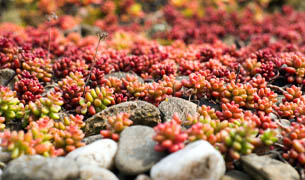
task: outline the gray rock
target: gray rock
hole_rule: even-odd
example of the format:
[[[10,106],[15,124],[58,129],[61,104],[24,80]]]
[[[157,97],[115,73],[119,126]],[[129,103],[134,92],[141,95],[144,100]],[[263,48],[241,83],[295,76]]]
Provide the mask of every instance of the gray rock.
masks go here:
[[[246,174],[240,171],[235,170],[231,170],[227,172],[221,179],[222,180],[251,180],[251,178]]]
[[[1,7],[2,5],[0,7],[0,11],[3,11],[0,14],[0,18],[1,22],[8,22],[16,24],[22,24],[21,12],[16,9],[18,8],[7,8],[3,7],[3,8]],[[5,0],[7,1],[1,1],[6,3],[8,2],[12,2],[9,0]],[[9,6],[7,7],[15,7],[11,5]]]
[[[235,40],[236,40],[235,36],[229,35],[228,35],[224,37],[223,40],[224,43],[229,46],[235,45]]]
[[[114,163],[114,158],[117,151],[117,147],[118,147],[116,142],[110,139],[102,139],[83,147],[77,149],[69,153],[66,157],[66,158],[70,158],[76,161],[77,163],[82,164],[90,165],[90,164],[98,166],[102,168],[111,168]]]
[[[176,80],[181,81],[185,79],[185,80],[189,80],[189,76],[178,76],[177,75]],[[181,91],[183,92],[187,91],[187,88],[183,86],[182,85]]]
[[[291,122],[289,120],[285,119],[278,119],[280,120],[276,120],[280,126],[279,126],[274,130],[276,130],[278,135],[277,134],[278,140],[279,141],[277,142],[282,143],[282,141],[284,137],[282,134],[283,129],[286,128],[290,127],[291,126]],[[275,121],[274,118],[273,120]]]
[[[291,126],[291,122],[289,120],[285,119],[283,119],[279,117],[274,113],[270,113],[269,115],[273,121],[275,121],[281,125],[283,127],[290,127]]]
[[[205,106],[209,106],[214,109],[216,110],[214,111],[222,111],[222,109],[220,105],[220,104],[215,103],[210,101],[209,99],[201,98],[198,105],[200,106],[205,105]]]
[[[159,109],[153,105],[144,101],[129,101],[112,106],[96,114],[90,118],[86,120],[85,125],[84,131],[87,137],[88,136],[98,134],[100,133],[100,130],[105,129],[106,125],[107,118],[110,116],[113,116],[121,112],[125,112],[130,114],[130,118],[133,122],[133,125],[145,125],[153,127],[154,126],[161,122],[161,118]]]
[[[16,75],[8,84],[7,86],[11,89],[14,90],[15,83],[19,81],[18,77]]]
[[[181,80],[179,81],[186,79],[184,80],[189,80],[189,76],[178,76],[177,75],[176,80]]]
[[[118,151],[115,157],[115,164],[118,169],[122,172],[129,175],[134,175],[146,172],[157,162],[165,155],[162,153],[156,152],[154,149],[155,143],[152,138],[155,134],[154,129],[146,126],[135,125],[137,126],[132,126],[125,129],[120,135],[119,146]]]
[[[10,161],[11,159],[11,154],[7,152],[0,151],[0,162],[6,163]]]
[[[51,84],[50,84],[44,87],[45,89],[43,93],[42,92],[42,96],[46,96],[48,93],[53,92],[55,91],[55,87],[58,87],[58,84],[57,83],[53,83]]]
[[[119,180],[112,172],[107,169],[98,167],[93,165],[85,165],[84,163],[84,165],[80,167],[80,180]]]
[[[273,159],[268,156],[259,156],[255,154],[249,154],[251,155],[243,156],[241,158],[242,166],[244,171],[256,180],[281,180],[279,179],[288,180],[300,180],[300,178],[298,172],[290,165],[277,160]]]
[[[137,176],[135,180],[150,180],[152,179],[148,176],[144,174],[141,174]]]
[[[278,101],[274,104],[278,105],[282,103],[283,101],[284,98],[285,100],[285,96],[283,95],[278,95],[277,100]]]
[[[126,78],[126,75],[136,76],[139,82],[144,83],[144,81],[141,77],[136,74],[124,72],[115,72],[105,75],[105,78],[111,77],[115,77],[119,79]]]
[[[96,134],[98,135],[89,136],[83,139],[82,142],[83,142],[88,145],[89,144],[90,144],[94,142],[103,138],[100,134]]]
[[[285,119],[280,119],[279,122],[283,127],[290,127],[291,126],[291,122],[289,120]]]
[[[73,32],[80,33],[81,33],[85,34],[84,36],[87,36],[85,31],[84,33],[82,31],[82,30],[81,26],[77,25],[77,26],[69,28],[69,29],[63,31],[64,35],[66,36]]]
[[[210,144],[206,141],[200,140],[186,146],[185,148],[181,150],[171,154],[160,161],[151,168],[150,175],[153,180],[214,180],[218,180],[224,175],[225,171],[225,163],[221,154]]]
[[[279,119],[277,115],[273,113],[269,113],[269,115],[271,118],[272,119],[278,120]]]
[[[1,69],[0,72],[0,86],[7,86],[11,88],[12,90],[14,87],[14,83],[19,79],[14,78],[15,76],[15,71],[11,69],[7,69],[7,68],[5,69]]]
[[[77,164],[73,160],[61,157],[51,158],[45,158],[37,155],[33,156],[27,156],[25,155],[18,158],[19,159],[12,160],[4,170],[3,172],[2,179],[9,180],[64,180],[68,180],[77,179],[79,176],[79,170]]]
[[[272,121],[276,122],[276,123],[280,125],[274,130],[277,132],[278,142],[281,143],[282,143],[283,138],[284,138],[282,134],[283,129],[287,128],[291,126],[291,122],[290,121],[286,119],[282,119],[277,115],[274,113],[270,113],[269,116],[271,117]]]
[[[4,166],[6,162],[7,164],[11,159],[11,153],[3,151],[2,147],[0,147],[0,168],[3,168],[2,164],[3,165],[4,163]],[[0,142],[1,144],[2,140],[0,137]]]
[[[188,114],[193,115],[195,115],[197,111],[197,105],[189,101],[185,100],[181,98],[173,97],[169,97],[160,103],[158,107],[164,116],[164,121],[170,121],[172,118],[174,113],[177,112],[182,122],[186,122],[186,119]]]
[[[272,44],[278,41],[278,38],[275,36],[271,36],[270,43],[272,43]]]
[[[18,131],[23,129],[23,126],[22,121],[16,119],[12,119],[14,120],[8,121],[6,123],[6,128],[11,130],[12,131]]]
[[[160,24],[157,24],[153,25],[151,29],[150,30],[150,34],[154,35],[152,34],[159,32],[163,32],[170,28],[168,24],[164,23]]]
[[[100,30],[98,27],[85,24],[82,24],[80,30],[81,28],[81,32],[83,36],[94,35],[96,35]]]

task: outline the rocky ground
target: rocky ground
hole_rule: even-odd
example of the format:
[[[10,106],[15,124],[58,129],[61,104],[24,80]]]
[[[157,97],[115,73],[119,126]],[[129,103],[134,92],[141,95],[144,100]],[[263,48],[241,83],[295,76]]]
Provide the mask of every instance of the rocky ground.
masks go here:
[[[225,0],[85,0],[0,0],[0,180],[193,180],[305,180],[305,0],[267,0],[261,1]]]
[[[110,139],[101,139],[100,135],[89,136],[83,140],[88,144],[68,154],[64,157],[48,158],[40,156],[28,156],[24,155],[17,159],[11,161],[9,153],[1,152],[0,157],[2,168],[2,174],[1,179],[6,180],[42,180],[46,179],[59,180],[111,180],[126,179],[147,180],[151,179],[156,180],[188,180],[192,179],[209,180],[266,180],[277,180],[281,179],[290,180],[296,180],[300,179],[298,172],[290,165],[274,158],[274,156],[270,155],[259,156],[255,154],[246,155],[241,158],[241,163],[238,170],[230,170],[226,172],[225,163],[220,153],[211,146],[208,142],[201,140],[188,145],[182,150],[168,155],[154,151],[155,142],[151,139],[155,131],[149,126],[139,124],[125,129],[121,134],[119,142],[116,142]],[[168,109],[175,108],[186,108],[191,111],[192,107],[187,105],[182,107],[174,103],[167,106]],[[151,107],[152,108],[141,111],[143,114],[151,112],[160,113],[160,109]],[[182,99],[176,98],[170,101],[182,102],[186,100]],[[125,103],[127,107],[129,103],[140,104],[144,102],[138,101]],[[113,107],[114,112],[123,105]],[[94,118],[98,118],[103,112],[97,114]],[[143,118],[151,118],[148,116],[143,116]],[[100,118],[100,121],[95,121],[95,123],[103,121]]]
[[[188,180],[192,179],[209,180],[297,180],[301,179],[298,173],[291,165],[278,159],[277,154],[268,154],[259,156],[255,154],[246,155],[241,157],[241,161],[237,165],[235,170],[226,170],[226,166],[221,154],[209,143],[203,140],[188,144],[185,148],[169,155],[163,152],[158,152],[153,149],[156,143],[153,139],[155,133],[153,128],[157,123],[168,121],[173,114],[173,112],[177,112],[183,121],[186,121],[187,114],[195,114],[198,105],[182,98],[170,97],[165,100],[157,107],[149,103],[142,101],[131,101],[112,106],[96,114],[87,120],[84,131],[87,136],[83,141],[87,145],[71,152],[64,157],[49,158],[36,155],[32,156],[24,155],[19,158],[12,160],[9,153],[1,151],[0,155],[1,167],[1,179],[6,180],[107,180],[127,180],[131,179],[140,180]],[[108,117],[121,112],[127,112],[131,115],[130,119],[136,124],[127,128],[120,134],[120,138],[118,142],[108,139],[103,139],[98,133],[105,125],[105,121]],[[3,86],[11,76],[9,70],[1,70],[0,74],[6,74],[5,78],[0,79]]]

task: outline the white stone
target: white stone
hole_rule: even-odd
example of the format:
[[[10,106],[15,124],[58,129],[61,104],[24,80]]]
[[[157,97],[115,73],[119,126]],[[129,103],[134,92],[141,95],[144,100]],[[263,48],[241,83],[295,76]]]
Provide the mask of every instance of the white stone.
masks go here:
[[[79,169],[76,163],[71,159],[66,158],[62,157],[48,158],[42,156],[36,155],[27,156],[29,155],[23,155],[16,159],[10,161],[6,168],[5,168],[1,177],[4,180],[65,180],[69,179],[70,180],[79,178]]]
[[[221,155],[212,145],[205,141],[201,140],[195,142],[188,145],[183,149],[168,156],[163,159],[151,168],[150,175],[153,180],[218,180],[224,175],[225,171],[225,163]]]
[[[116,168],[124,174],[129,175],[137,175],[149,171],[153,165],[157,163],[165,154],[157,152],[154,149],[156,142],[152,139],[155,134],[153,128],[145,126],[139,125],[135,125],[125,129],[120,135],[120,138],[117,153],[115,157],[115,164]]]
[[[86,146],[77,149],[69,153],[69,154],[65,157],[74,159],[78,164],[96,165],[102,168],[107,168],[107,169],[111,168],[114,163],[114,158],[118,148],[118,146],[116,142],[110,139],[103,139],[94,142]]]
[[[248,154],[250,155],[242,156],[240,160],[242,164],[243,170],[245,172],[250,175],[252,179],[259,180],[266,180],[264,179],[271,180],[299,180],[301,179],[296,169],[289,164],[287,163],[282,162],[278,160],[274,159],[267,155],[263,156],[259,156],[255,154]]]
[[[119,180],[110,170],[103,168],[98,167],[93,165],[82,165],[80,168],[80,180]]]

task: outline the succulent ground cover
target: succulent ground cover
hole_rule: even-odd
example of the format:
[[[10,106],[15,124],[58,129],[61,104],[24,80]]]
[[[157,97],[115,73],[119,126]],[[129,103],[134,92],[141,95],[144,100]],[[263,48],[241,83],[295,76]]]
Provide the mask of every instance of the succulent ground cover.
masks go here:
[[[305,169],[305,98],[303,94],[305,81],[305,13],[284,5],[278,12],[259,14],[251,9],[245,8],[237,13],[221,8],[204,8],[198,4],[188,8],[187,1],[174,1],[159,8],[163,15],[160,22],[132,23],[127,28],[121,23],[133,19],[147,18],[140,4],[133,1],[113,4],[113,1],[97,1],[75,1],[75,6],[86,6],[85,2],[97,4],[104,8],[95,24],[108,32],[109,37],[95,36],[83,36],[80,32],[67,31],[68,27],[78,26],[77,17],[67,16],[55,16],[37,26],[21,26],[10,23],[0,23],[0,69],[10,69],[14,71],[18,80],[11,89],[4,84],[0,88],[0,129],[1,145],[14,159],[24,154],[50,156],[62,156],[85,144],[81,141],[85,136],[82,129],[87,119],[113,105],[128,101],[142,100],[157,106],[169,97],[178,97],[197,103],[198,109],[196,115],[188,115],[187,122],[182,122],[178,114],[174,114],[171,121],[160,123],[154,127],[155,135],[152,139],[156,141],[155,150],[170,153],[180,150],[187,144],[199,140],[206,140],[222,153],[228,168],[233,168],[242,155],[253,153],[262,154],[277,152],[294,167]],[[134,125],[129,114],[123,112],[108,118],[106,128],[99,133],[104,137],[117,141],[125,127]],[[58,4],[40,0],[38,5],[45,14],[66,7],[65,0]],[[162,23],[171,27],[151,34],[143,32],[149,32]],[[109,77],[105,76],[114,72],[128,72],[125,78]],[[219,106],[219,110],[201,103],[204,99]],[[17,131],[10,127],[13,122],[22,125]],[[287,119],[290,126],[284,126],[279,120]],[[233,38],[233,42],[228,42],[228,38]],[[145,79],[140,81],[138,77]]]

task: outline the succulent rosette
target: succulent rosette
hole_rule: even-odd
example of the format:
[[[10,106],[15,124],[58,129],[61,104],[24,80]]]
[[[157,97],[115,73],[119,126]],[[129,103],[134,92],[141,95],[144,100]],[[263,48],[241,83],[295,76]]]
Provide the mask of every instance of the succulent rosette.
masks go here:
[[[88,90],[85,94],[85,97],[80,98],[79,103],[81,105],[76,108],[77,113],[85,114],[89,113],[90,115],[94,115],[94,114],[103,110],[107,108],[107,106],[109,106],[115,103],[113,95],[113,89],[106,87],[96,87],[96,88]]]

